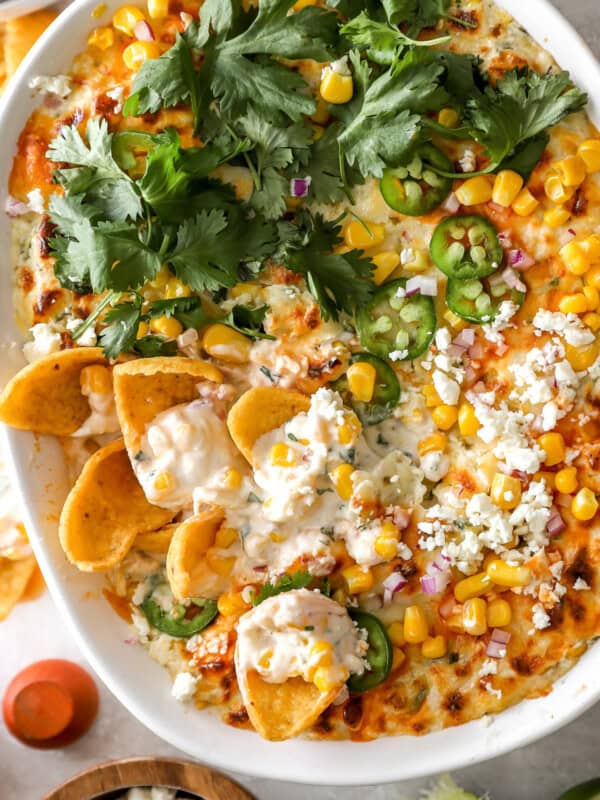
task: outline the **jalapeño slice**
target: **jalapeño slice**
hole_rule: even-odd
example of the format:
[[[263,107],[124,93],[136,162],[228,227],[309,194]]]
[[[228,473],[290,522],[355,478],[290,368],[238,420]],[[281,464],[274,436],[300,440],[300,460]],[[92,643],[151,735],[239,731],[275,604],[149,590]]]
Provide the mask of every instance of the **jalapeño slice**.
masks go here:
[[[448,197],[453,185],[453,180],[440,175],[431,167],[444,172],[451,172],[454,168],[451,162],[444,153],[432,144],[425,144],[415,151],[410,162],[395,168],[386,169],[380,182],[380,190],[385,201],[393,209],[407,216],[423,216],[439,206]]]
[[[183,606],[175,607],[174,613],[164,610],[152,597],[152,592],[145,599],[140,606],[150,625],[162,632],[176,638],[188,638],[206,628],[215,618],[218,612],[216,601],[202,598],[194,598],[191,602],[200,609],[192,618],[186,618],[187,609]]]
[[[495,228],[486,218],[475,215],[461,215],[444,219],[436,228],[431,239],[430,250],[432,259],[438,268],[450,278],[468,279],[486,276],[497,270],[502,261],[503,251]]]
[[[347,379],[345,375],[335,382],[334,388],[341,393],[353,409],[364,427],[374,425],[388,418],[393,412],[398,403],[400,395],[400,384],[397,376],[393,369],[384,361],[368,352],[353,353],[350,363],[359,363],[364,362],[374,366],[376,375],[374,393],[369,403],[356,400],[349,391]]]
[[[356,694],[364,692],[374,688],[384,682],[391,671],[393,660],[393,652],[391,643],[385,628],[378,618],[371,614],[360,611],[349,611],[351,618],[357,623],[358,627],[367,631],[369,648],[366,655],[370,668],[361,675],[352,675],[347,683],[349,691]]]
[[[574,787],[560,796],[559,800],[600,800],[600,779],[594,779]]]
[[[476,324],[490,323],[497,317],[502,302],[511,301],[519,307],[524,303],[525,293],[514,288],[510,288],[498,274],[494,276],[464,280],[449,279],[446,291],[446,302],[451,311],[463,319]]]
[[[412,360],[427,350],[433,338],[436,327],[436,316],[434,303],[431,297],[417,294],[407,297],[405,293],[406,279],[400,279],[385,283],[377,291],[369,303],[357,310],[356,323],[362,345],[371,353],[383,359],[391,357],[393,361]]]

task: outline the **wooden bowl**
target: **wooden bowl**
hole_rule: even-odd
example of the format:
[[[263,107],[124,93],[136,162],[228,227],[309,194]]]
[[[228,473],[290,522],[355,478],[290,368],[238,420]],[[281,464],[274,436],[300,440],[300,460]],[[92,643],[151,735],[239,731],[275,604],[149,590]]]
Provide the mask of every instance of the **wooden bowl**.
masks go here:
[[[209,800],[255,800],[250,793],[224,775],[207,767],[191,762],[183,760],[160,758],[131,758],[107,762],[85,770],[45,796],[42,800],[112,800],[121,796],[128,788],[141,787],[163,786],[178,790],[182,794],[182,798]]]

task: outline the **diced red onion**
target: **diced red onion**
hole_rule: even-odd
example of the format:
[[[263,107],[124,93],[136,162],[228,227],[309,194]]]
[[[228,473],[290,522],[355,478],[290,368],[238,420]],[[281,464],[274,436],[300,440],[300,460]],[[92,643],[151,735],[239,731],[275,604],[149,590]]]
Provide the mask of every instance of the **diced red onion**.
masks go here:
[[[504,658],[506,655],[506,645],[500,643],[493,640],[490,640],[487,646],[486,651],[486,655],[491,658],[500,659]]]
[[[139,20],[135,25],[133,29],[134,35],[138,41],[151,42],[155,39],[152,29],[148,23],[144,20]]]
[[[306,176],[303,178],[292,178],[290,182],[290,196],[297,198],[302,198],[307,197],[312,180],[311,176]]]
[[[494,628],[491,635],[491,640],[500,644],[507,645],[511,638],[511,634],[508,632],[498,628]]]
[[[476,360],[483,358],[484,354],[484,347],[482,343],[477,341],[469,348],[468,352],[471,359]]]
[[[456,602],[456,601],[452,593],[440,605],[438,608],[438,612],[442,619],[447,619],[454,615],[462,612],[462,605]]]
[[[475,330],[471,328],[465,328],[453,339],[453,344],[466,348],[470,347],[474,344],[475,340]]]
[[[438,594],[444,590],[448,582],[448,575],[444,572],[435,572],[437,573],[424,575],[420,579],[421,588],[424,594],[431,595]]]
[[[451,561],[449,557],[442,553],[440,553],[428,566],[426,570],[428,574],[445,573],[449,571],[451,563]]]
[[[547,531],[550,536],[557,536],[565,530],[566,525],[560,513],[557,508],[553,507],[552,512],[546,527]]]
[[[411,518],[411,512],[406,509],[396,507],[393,512],[392,517],[394,523],[399,530],[405,530],[409,526]]]
[[[386,590],[393,594],[399,591],[406,586],[408,582],[402,574],[398,572],[392,572],[383,582],[384,593]]]
[[[568,228],[568,233],[572,236],[576,236],[576,231],[572,228]]]
[[[519,470],[513,470],[511,473],[512,476],[517,478],[522,481],[526,481],[528,479],[528,475],[526,472]]]
[[[437,281],[435,277],[419,275],[409,279],[406,284],[406,296],[410,296],[418,292],[426,296],[437,296]]]
[[[505,342],[496,343],[494,349],[496,354],[501,357],[507,353],[509,349],[509,345]]]
[[[5,208],[6,212],[9,217],[17,217],[29,213],[30,209],[29,205],[18,200],[9,194],[6,200]]]
[[[388,589],[384,588],[383,599],[383,603],[384,607],[387,607],[392,604],[393,598],[393,593]]]
[[[535,261],[528,253],[518,248],[509,250],[507,256],[508,263],[512,266],[518,269],[523,270],[527,269],[535,264]]]
[[[451,358],[459,359],[463,357],[465,353],[467,348],[456,344],[452,342],[447,348],[444,353]]]
[[[479,394],[483,393],[487,390],[485,385],[482,381],[478,381],[473,387],[472,390],[475,394]]]
[[[464,384],[469,386],[476,380],[477,374],[475,370],[469,365],[465,366],[464,379]]]
[[[556,505],[562,508],[570,508],[572,503],[572,497],[567,494],[558,493],[555,498]]]
[[[503,249],[508,249],[512,247],[512,240],[510,231],[503,231],[498,234],[498,239]]]
[[[455,193],[453,191],[448,197],[442,206],[443,209],[447,211],[451,214],[457,213],[460,208],[460,203]]]
[[[513,268],[509,267],[502,272],[502,276],[508,286],[519,291],[524,292],[528,289],[522,281],[517,273]]]

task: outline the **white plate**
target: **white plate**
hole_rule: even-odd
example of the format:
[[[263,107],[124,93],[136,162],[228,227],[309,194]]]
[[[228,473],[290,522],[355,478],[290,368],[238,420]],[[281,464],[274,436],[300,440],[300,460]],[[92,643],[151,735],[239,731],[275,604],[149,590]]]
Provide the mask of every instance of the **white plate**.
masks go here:
[[[56,0],[0,0],[0,22],[26,15],[53,4]]]
[[[316,784],[355,785],[396,781],[465,766],[497,756],[546,735],[575,718],[600,698],[600,644],[591,649],[546,698],[521,703],[500,715],[418,738],[407,736],[366,743],[293,741],[277,744],[267,743],[252,733],[227,727],[211,712],[199,712],[181,705],[170,697],[170,682],[164,670],[149,659],[144,649],[124,644],[129,631],[100,596],[104,578],[80,573],[66,562],[57,540],[56,523],[67,488],[62,454],[58,441],[43,437],[37,450],[31,434],[5,430],[4,435],[13,476],[25,510],[26,523],[37,556],[54,599],[89,662],[106,685],[136,717],[158,735],[180,749],[215,766],[257,776]],[[36,74],[52,74],[68,69],[74,53],[83,48],[90,28],[95,24],[90,15],[98,0],[81,0],[69,7],[41,38],[19,70],[0,106],[0,125],[5,143],[0,168],[0,207],[4,207],[7,181],[17,136],[38,99],[29,97],[27,81]],[[600,68],[580,38],[546,0],[503,0],[503,5],[531,31],[573,75],[578,84],[592,94],[600,85]],[[11,302],[11,276],[6,258],[0,285],[0,344],[8,348],[21,338],[15,327]],[[0,214],[0,248],[8,254],[8,220]],[[109,0],[107,18],[121,0]],[[23,636],[35,636],[35,631],[23,631]]]

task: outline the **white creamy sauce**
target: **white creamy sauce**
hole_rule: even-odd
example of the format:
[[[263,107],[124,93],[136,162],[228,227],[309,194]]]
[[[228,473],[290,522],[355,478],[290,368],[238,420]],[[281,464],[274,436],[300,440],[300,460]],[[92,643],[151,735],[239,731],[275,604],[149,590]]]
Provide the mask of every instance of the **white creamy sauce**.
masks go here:
[[[72,436],[83,437],[99,435],[110,433],[115,433],[120,430],[120,426],[116,410],[114,395],[112,392],[104,393],[91,391],[86,386],[82,386],[82,393],[87,397],[90,408],[90,415]]]
[[[23,352],[25,357],[29,363],[36,361],[50,354],[57,352],[61,349],[61,338],[59,332],[55,330],[54,326],[48,323],[38,323],[31,328],[32,340],[23,344]]]
[[[237,674],[242,676],[251,671],[257,671],[263,679],[270,683],[282,683],[293,677],[301,677],[310,682],[321,659],[321,654],[314,646],[326,641],[331,647],[332,662],[330,667],[333,678],[343,684],[351,674],[361,675],[365,669],[364,657],[368,647],[365,637],[350,618],[346,609],[318,592],[302,589],[284,593],[268,599],[241,617],[238,624],[235,658]]]
[[[241,458],[230,438],[225,422],[217,416],[211,403],[200,399],[165,410],[157,415],[147,427],[141,442],[139,454],[133,461],[133,467],[148,499],[151,503],[167,508],[184,508],[192,505],[194,489],[209,483],[217,476],[223,477],[227,470],[239,465]]]

